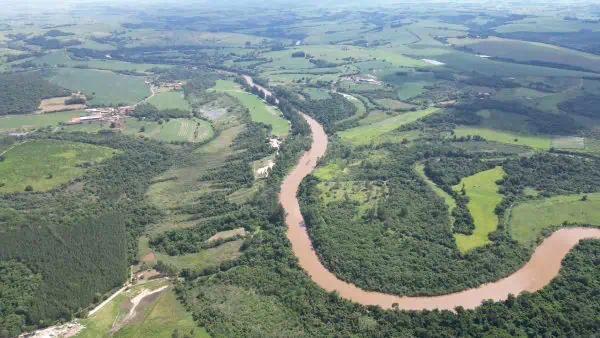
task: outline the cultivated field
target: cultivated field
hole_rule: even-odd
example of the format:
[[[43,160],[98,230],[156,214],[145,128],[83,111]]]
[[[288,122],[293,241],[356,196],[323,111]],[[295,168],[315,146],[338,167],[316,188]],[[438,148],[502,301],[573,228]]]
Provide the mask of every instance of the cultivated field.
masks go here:
[[[460,191],[464,185],[469,200],[467,207],[474,220],[475,228],[472,235],[455,234],[456,242],[458,247],[461,252],[467,252],[473,249],[491,243],[487,235],[496,230],[498,223],[498,218],[495,212],[496,206],[501,202],[502,198],[498,191],[497,181],[503,178],[505,172],[501,166],[496,168],[481,172],[469,177],[464,178],[459,184],[452,188],[456,191]]]
[[[535,242],[538,237],[544,229],[554,226],[560,225],[564,222],[572,222],[584,224],[600,225],[600,193],[594,193],[590,194],[579,194],[558,196],[545,199],[522,202],[511,209],[509,223],[511,236],[516,240],[525,245]],[[583,196],[587,196],[586,201],[582,200]]]
[[[85,69],[75,69],[61,68],[56,71],[56,74],[50,77],[51,82],[63,87],[68,88],[75,92],[80,91],[86,95],[91,97],[89,104],[98,104],[115,105],[120,103],[131,104],[138,102],[150,95],[149,89],[145,84],[143,78],[126,75],[121,75],[108,71]]]
[[[92,164],[98,163],[112,156],[116,150],[108,148],[81,143],[47,140],[33,140],[21,144],[6,152],[3,160],[0,164],[0,192],[23,192],[27,186],[31,186],[34,191],[45,191],[53,188],[61,184],[68,183],[71,179],[84,173],[85,169],[78,165],[86,163]]]

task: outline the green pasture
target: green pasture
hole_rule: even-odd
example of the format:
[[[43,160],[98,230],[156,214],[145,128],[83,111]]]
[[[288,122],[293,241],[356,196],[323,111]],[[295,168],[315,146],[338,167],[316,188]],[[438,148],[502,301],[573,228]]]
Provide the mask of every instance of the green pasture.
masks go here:
[[[369,125],[361,126],[347,130],[338,133],[341,138],[355,145],[367,144],[374,140],[378,137],[396,129],[407,123],[413,122],[421,118],[431,114],[438,110],[435,108],[428,108],[428,109],[409,112],[386,119]]]
[[[390,99],[378,99],[374,101],[380,105],[388,109],[394,110],[397,109],[410,109],[416,106],[401,101]]]
[[[489,141],[494,141],[508,144],[519,145],[523,145],[537,149],[549,149],[551,146],[551,138],[547,136],[543,136],[525,135],[504,131],[485,128],[465,126],[459,126],[454,130],[456,137],[461,137],[471,135],[479,135]]]
[[[167,109],[179,109],[187,111],[191,110],[191,107],[189,103],[184,97],[183,92],[177,91],[169,91],[155,94],[154,96],[147,100],[147,102],[153,105],[162,110]]]
[[[491,243],[487,235],[496,230],[498,223],[498,218],[495,212],[496,206],[501,202],[503,197],[498,191],[497,181],[503,178],[505,172],[501,166],[495,168],[481,172],[469,177],[463,178],[459,184],[452,188],[456,191],[460,191],[464,185],[469,201],[467,206],[470,213],[474,220],[475,228],[472,235],[456,234],[454,235],[459,250],[464,253],[476,248]]]
[[[4,160],[0,162],[0,192],[23,192],[27,186],[31,186],[34,191],[45,191],[68,182],[75,177],[83,174],[85,169],[79,166],[85,163],[91,164],[98,163],[112,156],[116,151],[110,148],[81,143],[50,140],[34,140],[24,142],[9,150],[4,155]]]
[[[552,226],[560,225],[564,222],[571,222],[595,225],[600,225],[600,193],[592,193],[590,194],[582,194],[564,195],[538,200],[533,200],[522,202],[512,208],[509,217],[510,233],[513,238],[523,244],[530,244],[536,241],[542,230]],[[582,200],[583,196],[587,196],[587,200]]]
[[[91,95],[94,97],[88,102],[91,104],[98,104],[115,105],[120,103],[129,104],[137,103],[149,95],[149,90],[144,82],[144,78],[126,75],[117,74],[109,71],[85,69],[76,69],[62,68],[55,71],[57,73],[50,77],[51,82],[63,87],[68,88],[75,92],[80,91],[87,95]]]
[[[156,253],[157,259],[181,269],[189,269],[202,270],[208,267],[217,266],[221,263],[240,257],[242,253],[240,249],[244,241],[242,240],[238,240],[225,243],[217,247],[203,250],[197,253],[175,256],[171,256],[160,253]]]
[[[282,117],[281,112],[276,108],[267,104],[261,99],[254,95],[241,90],[236,84],[231,81],[227,81],[219,80],[212,90],[223,91],[236,98],[250,111],[250,115],[253,121],[267,124],[272,126],[272,133],[277,136],[284,137],[289,133],[289,121]]]

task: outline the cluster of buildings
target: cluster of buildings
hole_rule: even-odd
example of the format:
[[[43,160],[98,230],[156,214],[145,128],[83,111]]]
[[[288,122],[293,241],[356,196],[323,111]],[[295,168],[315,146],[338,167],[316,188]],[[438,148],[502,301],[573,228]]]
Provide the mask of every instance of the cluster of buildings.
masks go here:
[[[355,83],[355,84],[359,84],[363,83],[365,84],[382,85],[382,82],[376,79],[377,78],[371,75],[367,75],[367,77],[353,76],[351,76],[343,78],[343,80],[351,81]]]
[[[135,109],[135,106],[124,106],[122,107],[92,108],[84,110],[90,115],[78,116],[74,117],[69,120],[66,124],[78,124],[94,122],[101,122],[118,123],[122,119],[127,118],[127,114],[131,112]]]

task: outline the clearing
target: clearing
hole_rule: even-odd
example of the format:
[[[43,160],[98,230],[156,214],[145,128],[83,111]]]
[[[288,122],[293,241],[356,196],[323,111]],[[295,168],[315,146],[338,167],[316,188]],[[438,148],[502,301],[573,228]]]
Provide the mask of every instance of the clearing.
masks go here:
[[[4,161],[0,162],[0,192],[11,192],[24,191],[27,186],[31,186],[34,191],[45,191],[68,182],[75,177],[82,175],[86,170],[79,165],[86,164],[91,165],[102,161],[114,155],[117,151],[110,148],[81,143],[50,140],[34,140],[19,145],[4,154]]]
[[[460,251],[464,253],[478,247],[483,246],[491,242],[488,237],[489,233],[495,231],[499,222],[495,210],[496,206],[501,202],[503,197],[498,191],[497,181],[503,178],[504,172],[503,167],[497,167],[462,179],[461,182],[452,188],[456,191],[460,191],[464,185],[469,201],[467,205],[469,211],[475,223],[475,229],[472,235],[455,234],[456,243]]]
[[[524,201],[511,209],[509,223],[511,236],[516,240],[525,245],[534,243],[542,231],[547,228],[567,222],[572,222],[595,225],[600,225],[600,193],[592,193],[586,195],[582,194],[564,195],[538,200]],[[587,196],[586,201],[583,200],[583,196]]]
[[[288,135],[290,127],[289,122],[283,117],[281,113],[276,107],[268,105],[261,99],[254,95],[244,91],[236,84],[232,81],[218,80],[216,86],[211,89],[213,90],[225,92],[239,100],[245,107],[249,109],[251,117],[253,121],[267,124],[272,126],[272,133],[276,136],[284,138]]]
[[[59,123],[68,121],[73,117],[87,115],[86,111],[82,111],[69,111],[53,113],[43,114],[12,115],[4,117],[0,117],[0,133],[14,131],[25,131],[49,126],[56,127]]]
[[[551,138],[547,136],[541,136],[519,134],[511,132],[477,127],[459,126],[454,130],[456,137],[461,137],[471,135],[478,135],[489,141],[494,141],[502,143],[517,145],[522,145],[538,149],[549,149],[551,146]]]
[[[370,143],[378,137],[396,129],[404,125],[436,112],[439,109],[433,108],[415,111],[413,112],[409,112],[399,115],[371,124],[372,125],[361,126],[343,131],[338,133],[341,138],[355,145],[366,144]]]
[[[91,316],[80,321],[86,328],[76,337],[85,338],[110,336],[127,338],[132,337],[170,337],[176,329],[181,333],[190,334],[190,337],[199,338],[209,337],[205,330],[196,326],[191,313],[188,313],[179,301],[172,287],[163,280],[149,282],[133,287],[116,297],[98,312]]]
[[[38,109],[35,113],[46,113],[62,111],[73,110],[81,110],[87,107],[85,104],[78,104],[66,105],[64,101],[71,98],[71,96],[66,96],[64,97],[58,97],[47,99],[42,100]]]

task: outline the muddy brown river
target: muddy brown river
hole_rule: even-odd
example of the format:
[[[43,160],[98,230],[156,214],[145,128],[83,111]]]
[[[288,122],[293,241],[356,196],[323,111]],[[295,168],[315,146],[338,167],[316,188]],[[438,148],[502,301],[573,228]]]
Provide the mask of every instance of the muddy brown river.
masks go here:
[[[287,236],[300,265],[309,275],[314,282],[329,292],[337,291],[341,297],[365,305],[377,305],[383,308],[390,308],[397,302],[398,308],[408,310],[441,309],[453,310],[457,305],[470,309],[477,307],[485,300],[505,300],[509,294],[517,295],[524,291],[532,292],[539,290],[549,283],[559,272],[563,258],[582,238],[600,238],[600,229],[582,228],[570,228],[558,230],[540,244],[529,261],[513,274],[503,279],[476,288],[441,296],[423,297],[405,297],[363,290],[352,284],[339,279],[322,264],[313,248],[305,227],[296,195],[301,181],[315,169],[318,159],[326,153],[328,139],[322,126],[309,116],[302,114],[309,124],[313,135],[313,143],[311,149],[305,153],[281,186],[280,201],[286,212]]]

